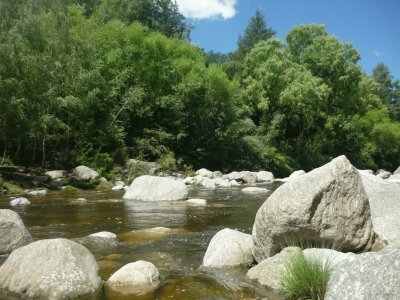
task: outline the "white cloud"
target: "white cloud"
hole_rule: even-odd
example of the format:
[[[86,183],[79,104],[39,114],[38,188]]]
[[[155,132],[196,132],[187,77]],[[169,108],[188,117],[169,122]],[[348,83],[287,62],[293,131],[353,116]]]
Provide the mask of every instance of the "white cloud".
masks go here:
[[[380,57],[382,54],[380,52],[376,51],[374,51],[374,55],[378,57]]]
[[[235,6],[238,0],[176,0],[177,3],[181,12],[185,17],[195,19],[217,19],[221,18],[225,20],[234,17],[236,13]]]

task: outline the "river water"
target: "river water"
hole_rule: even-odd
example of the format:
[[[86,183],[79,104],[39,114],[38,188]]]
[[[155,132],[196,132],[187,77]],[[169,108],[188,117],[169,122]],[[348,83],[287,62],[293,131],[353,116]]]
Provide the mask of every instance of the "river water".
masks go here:
[[[257,210],[269,195],[247,195],[242,193],[240,187],[220,189],[213,191],[198,189],[191,189],[190,197],[207,199],[207,206],[194,206],[184,201],[172,202],[143,202],[122,200],[122,192],[81,191],[72,193],[50,192],[44,197],[28,197],[32,204],[25,207],[11,208],[19,214],[35,240],[62,237],[70,239],[77,239],[101,231],[109,231],[116,234],[121,242],[117,247],[88,247],[94,255],[99,265],[103,280],[107,280],[111,274],[127,263],[142,260],[149,261],[156,265],[160,272],[161,278],[161,285],[153,291],[144,291],[129,295],[113,292],[107,289],[97,296],[95,300],[122,299],[186,299],[278,299],[278,297],[269,291],[246,279],[247,268],[243,267],[221,270],[201,270],[200,266],[210,240],[216,232],[224,228],[231,228],[250,234]],[[0,209],[9,208],[9,196],[0,196]],[[165,226],[172,229],[149,233],[146,229]],[[279,184],[264,185],[272,192]],[[4,262],[5,257],[0,258],[0,265]],[[75,200],[82,197],[88,201]]]

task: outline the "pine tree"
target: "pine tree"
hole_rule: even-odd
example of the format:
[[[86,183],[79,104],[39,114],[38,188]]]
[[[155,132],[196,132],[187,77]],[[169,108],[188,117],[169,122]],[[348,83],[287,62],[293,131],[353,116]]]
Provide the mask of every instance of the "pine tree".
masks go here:
[[[273,37],[277,33],[273,29],[267,28],[267,24],[265,19],[261,11],[257,10],[254,16],[251,18],[243,36],[240,34],[238,41],[238,57],[242,60],[249,51],[259,42]]]

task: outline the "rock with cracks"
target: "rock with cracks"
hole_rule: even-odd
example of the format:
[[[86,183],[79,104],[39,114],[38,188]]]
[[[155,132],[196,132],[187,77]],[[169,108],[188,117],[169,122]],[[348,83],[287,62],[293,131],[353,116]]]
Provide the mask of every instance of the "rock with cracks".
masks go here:
[[[400,244],[400,184],[369,175],[362,175],[362,181],[369,200],[371,211],[373,228],[375,233],[382,239],[386,241],[390,244]]]
[[[373,239],[372,225],[369,204],[359,173],[344,156],[340,156],[329,163],[308,173],[293,179],[278,188],[264,203],[258,211],[256,216],[252,234],[255,245],[254,252],[255,259],[259,262],[279,252],[283,245],[293,241],[339,244],[346,251],[360,251],[366,249],[370,249]]]
[[[98,266],[93,256],[84,246],[66,239],[51,239],[37,241],[13,251],[6,261],[0,268],[0,288],[17,295],[22,298],[37,299],[70,299],[87,297],[96,293],[101,287],[102,281],[98,273]]]
[[[188,194],[188,189],[182,180],[178,180],[171,178],[145,175],[139,177],[134,180],[122,198],[127,199],[145,201],[169,201],[182,200],[187,198]]]
[[[339,263],[333,270],[330,277],[325,295],[325,300],[357,300],[400,299],[400,250],[399,246],[389,246],[382,251],[375,253],[373,252],[356,255]]]

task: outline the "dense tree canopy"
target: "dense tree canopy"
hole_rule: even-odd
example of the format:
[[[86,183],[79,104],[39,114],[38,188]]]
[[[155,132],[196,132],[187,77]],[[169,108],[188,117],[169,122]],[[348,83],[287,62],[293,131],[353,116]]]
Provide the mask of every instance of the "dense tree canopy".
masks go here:
[[[187,26],[174,1],[164,0],[138,0],[0,1],[0,156],[9,158],[17,164],[66,168],[84,163],[106,174],[115,164],[123,164],[127,157],[157,160],[170,169],[187,166],[226,170],[233,169],[269,169],[282,176],[295,168],[309,169],[328,161],[332,157],[345,153],[359,168],[395,168],[399,164],[400,146],[398,115],[399,83],[392,78],[388,69],[378,65],[372,78],[363,73],[358,63],[360,55],[353,47],[330,35],[322,25],[304,25],[291,29],[285,42],[274,38],[274,32],[266,27],[266,23],[259,11],[251,21],[245,35],[240,40],[238,52],[243,58],[213,52],[207,53],[186,41]]]

